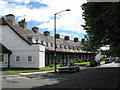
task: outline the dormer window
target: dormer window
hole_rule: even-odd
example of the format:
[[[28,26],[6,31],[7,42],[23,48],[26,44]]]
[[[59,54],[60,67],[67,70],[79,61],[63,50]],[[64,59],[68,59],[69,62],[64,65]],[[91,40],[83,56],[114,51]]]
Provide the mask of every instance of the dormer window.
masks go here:
[[[40,43],[40,38],[38,37],[36,37],[36,43]]]
[[[54,43],[52,41],[51,43],[51,47],[54,47]]]
[[[49,46],[48,43],[49,42],[46,42],[46,46]]]
[[[46,45],[45,41],[41,41],[41,44],[46,46]]]
[[[51,47],[51,43],[50,42],[46,42],[46,46]]]
[[[43,41],[41,41],[42,46],[43,45]]]
[[[78,45],[77,50],[80,50],[80,46],[79,47]]]
[[[77,47],[73,46],[73,50],[77,49],[75,48]]]
[[[63,48],[63,45],[61,43],[60,48]]]
[[[51,47],[53,47],[53,43],[51,43]]]
[[[64,45],[64,48],[67,49],[67,45]]]
[[[58,44],[55,45],[57,46],[55,47],[60,48],[60,45]]]
[[[71,49],[71,46],[69,46],[69,49]]]
[[[36,39],[36,43],[38,43],[38,39]]]

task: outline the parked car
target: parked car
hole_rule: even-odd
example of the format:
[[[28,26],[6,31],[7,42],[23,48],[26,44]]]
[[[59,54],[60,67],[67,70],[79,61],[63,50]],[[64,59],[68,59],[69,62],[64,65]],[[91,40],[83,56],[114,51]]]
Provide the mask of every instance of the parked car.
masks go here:
[[[90,65],[91,67],[100,66],[100,61],[98,60],[92,60],[91,62],[90,60]]]
[[[76,72],[74,71],[79,72],[79,68],[80,69],[78,65],[76,65],[73,63],[63,63],[65,64],[61,64],[58,68],[58,72],[61,72],[59,73],[64,72]]]
[[[110,63],[112,63],[112,60],[110,58],[106,58],[108,59],[105,59],[105,64]]]
[[[120,63],[120,58],[118,56],[115,60],[115,63]]]

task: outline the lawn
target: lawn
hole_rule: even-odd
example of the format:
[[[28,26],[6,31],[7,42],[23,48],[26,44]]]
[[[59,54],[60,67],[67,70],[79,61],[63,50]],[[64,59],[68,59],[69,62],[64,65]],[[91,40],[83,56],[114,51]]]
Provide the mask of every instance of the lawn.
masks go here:
[[[31,70],[27,69],[2,69],[3,72],[12,73],[19,73],[28,72],[32,72],[45,71],[54,70],[54,66],[50,67],[49,66],[44,68],[43,68],[39,70],[33,70],[29,69]],[[59,65],[57,65],[57,67],[58,69]]]
[[[84,65],[90,64],[90,62],[82,62],[80,63],[75,63],[75,65],[83,66]]]
[[[21,69],[2,69],[3,72],[14,73],[19,73],[28,72],[32,72],[45,71],[54,70],[55,69],[54,65],[52,65],[50,66],[52,67],[48,66],[39,70],[35,70]],[[89,62],[82,62],[80,63],[75,63],[75,65],[83,66],[91,63]],[[59,63],[57,66],[57,69],[60,65]]]

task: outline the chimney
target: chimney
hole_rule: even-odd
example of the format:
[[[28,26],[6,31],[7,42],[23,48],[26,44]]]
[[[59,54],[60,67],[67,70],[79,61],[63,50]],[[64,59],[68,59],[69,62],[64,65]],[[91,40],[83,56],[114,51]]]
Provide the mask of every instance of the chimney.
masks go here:
[[[78,38],[74,38],[74,42],[78,42]]]
[[[21,27],[26,29],[27,27],[27,22],[25,22],[25,19],[18,22],[18,23]]]
[[[0,18],[0,25],[6,25],[7,24],[4,17]]]
[[[64,39],[65,40],[69,40],[69,36],[65,36]]]
[[[7,20],[9,20],[11,22],[15,22],[15,16],[13,14],[9,14],[5,16]]]
[[[81,43],[85,44],[83,43],[85,43],[85,39],[83,38],[81,39]]]
[[[44,34],[46,36],[50,36],[50,32],[49,31],[45,31]]]
[[[33,27],[32,30],[33,32],[38,33],[39,32],[39,28],[37,27]]]
[[[55,37],[58,39],[60,39],[60,34],[55,34]]]

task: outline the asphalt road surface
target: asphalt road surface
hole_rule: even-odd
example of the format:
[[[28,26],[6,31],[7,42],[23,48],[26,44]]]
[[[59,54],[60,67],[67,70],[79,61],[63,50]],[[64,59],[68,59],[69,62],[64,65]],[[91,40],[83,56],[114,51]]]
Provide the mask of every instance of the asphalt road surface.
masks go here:
[[[118,63],[112,63],[108,64],[104,64],[99,67],[90,67],[83,69],[80,70],[80,72],[68,73],[60,73],[62,74],[56,73],[57,74],[51,73],[43,75],[38,75],[31,77],[21,77],[21,76],[14,78],[3,79],[2,82],[2,86],[3,90],[5,89],[3,88],[29,88],[35,90],[33,89],[44,88],[117,88],[119,87],[120,89],[120,69]]]

